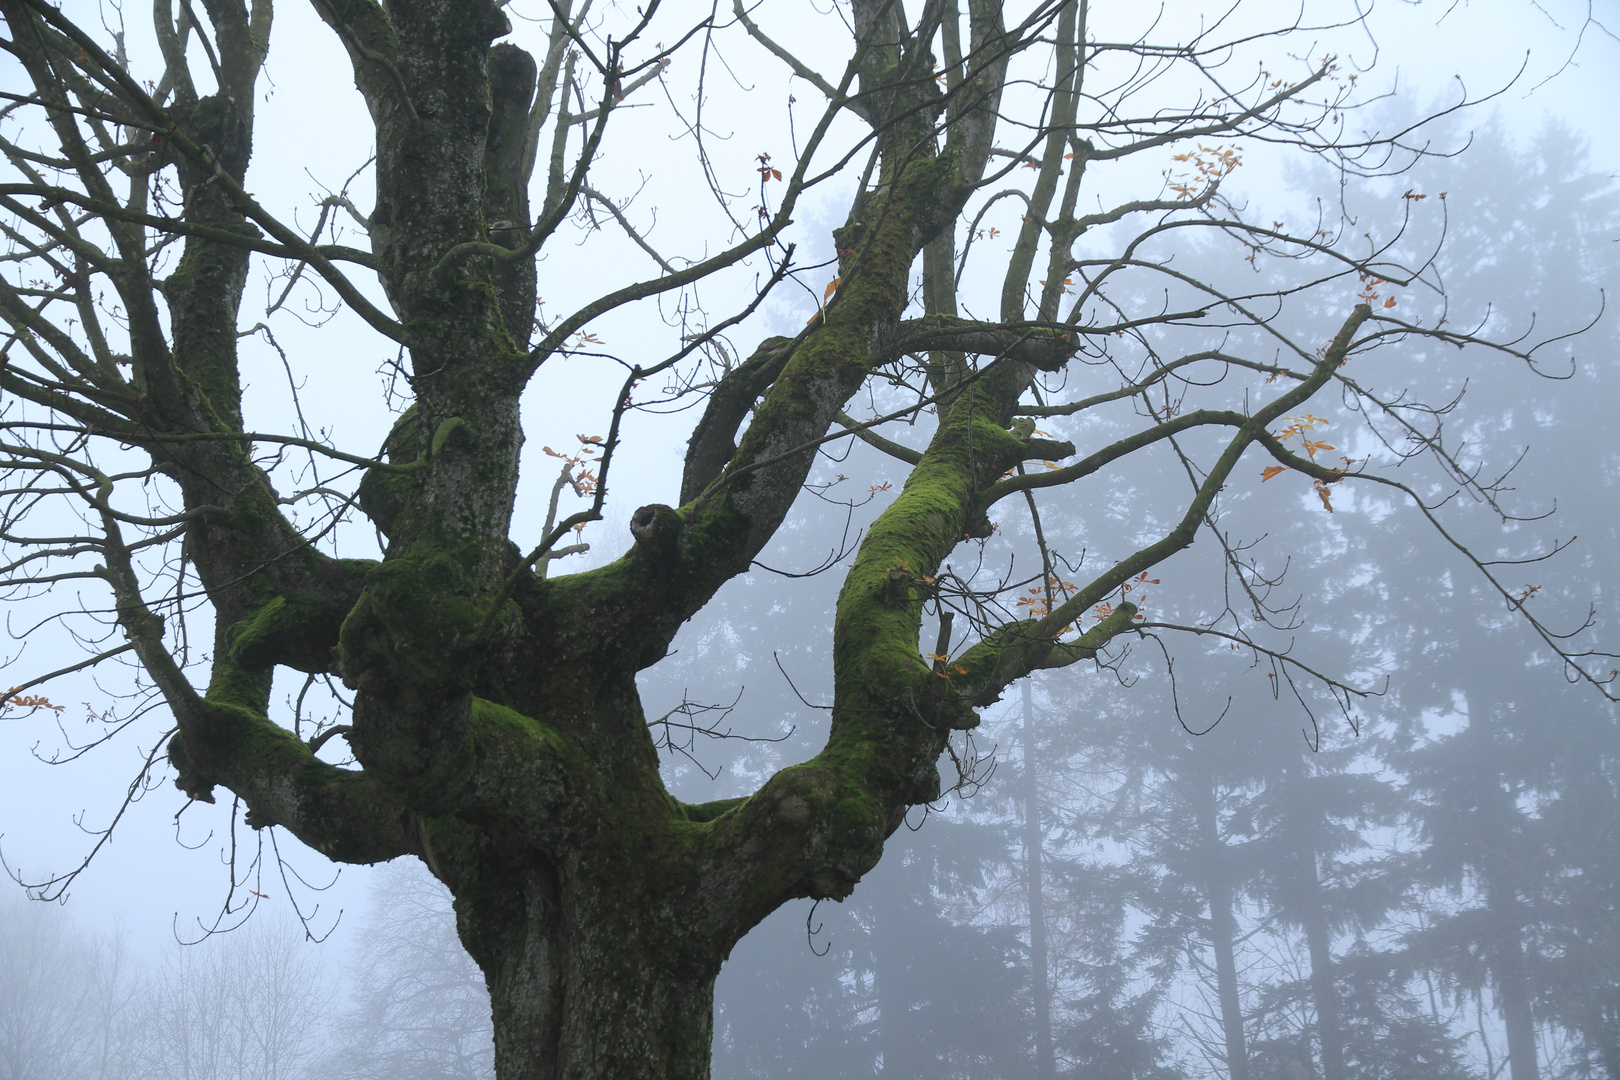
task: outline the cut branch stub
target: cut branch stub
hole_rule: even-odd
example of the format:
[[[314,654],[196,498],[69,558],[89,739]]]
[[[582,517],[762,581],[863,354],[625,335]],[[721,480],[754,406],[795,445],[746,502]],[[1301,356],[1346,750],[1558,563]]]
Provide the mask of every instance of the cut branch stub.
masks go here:
[[[638,508],[631,517],[629,529],[639,548],[646,553],[656,563],[667,562],[677,554],[684,526],[681,516],[671,507],[661,504],[650,504]]]

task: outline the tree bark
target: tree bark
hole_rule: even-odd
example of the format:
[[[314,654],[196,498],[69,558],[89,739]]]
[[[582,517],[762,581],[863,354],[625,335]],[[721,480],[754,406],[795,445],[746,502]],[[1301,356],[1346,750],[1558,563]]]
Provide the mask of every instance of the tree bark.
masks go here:
[[[556,931],[566,917],[558,915],[527,927],[523,947],[501,960],[488,981],[493,1011],[496,1075],[505,1080],[592,1080],[647,1077],[659,1080],[708,1080],[713,1026],[713,992],[716,973],[671,971],[659,960],[655,941],[642,939],[645,950],[642,961],[609,968],[594,961],[598,934],[583,942],[570,942]]]
[[[684,921],[647,882],[659,874],[633,875],[610,859],[593,869],[578,864],[564,868],[489,848],[462,870],[455,907],[461,939],[484,972],[491,997],[495,1037],[495,1070],[501,1080],[703,1080],[708,1077],[713,1027],[713,987],[723,956],[700,916]]]

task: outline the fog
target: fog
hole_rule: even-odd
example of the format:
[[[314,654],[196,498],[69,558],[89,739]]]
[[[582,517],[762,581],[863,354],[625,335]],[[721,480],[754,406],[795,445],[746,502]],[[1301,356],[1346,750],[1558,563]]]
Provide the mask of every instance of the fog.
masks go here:
[[[1379,73],[1402,72],[1379,116],[1421,112],[1446,95],[1453,72],[1509,90],[1430,129],[1441,155],[1341,194],[1356,227],[1387,236],[1407,214],[1433,212],[1411,245],[1437,244],[1451,323],[1497,339],[1585,330],[1528,366],[1503,354],[1426,342],[1374,354],[1354,373],[1362,385],[1452,406],[1441,419],[1463,467],[1494,478],[1509,519],[1467,497],[1432,461],[1412,461],[1402,479],[1437,507],[1432,517],[1370,486],[1321,494],[1300,476],[1280,475],[1223,502],[1218,531],[1153,571],[1134,596],[1153,623],[1219,625],[1222,607],[1273,613],[1282,664],[1216,640],[1145,631],[1086,664],[1036,675],[1006,694],[940,766],[950,792],[913,812],[847,902],[783,906],[734,948],[717,987],[713,1076],[1295,1080],[1323,1075],[1325,1044],[1357,1080],[1620,1079],[1620,713],[1528,625],[1515,600],[1590,656],[1620,648],[1620,460],[1611,416],[1620,397],[1620,323],[1605,306],[1620,284],[1620,141],[1610,111],[1620,89],[1620,44],[1585,14],[1502,4],[1402,10],[1374,26]],[[231,805],[187,804],[161,760],[163,713],[121,713],[129,683],[105,674],[48,685],[49,704],[0,717],[0,853],[13,880],[0,895],[0,1079],[493,1078],[492,1034],[482,977],[459,944],[448,894],[414,860],[340,870],[278,829],[250,831]],[[824,745],[832,690],[830,615],[850,552],[903,478],[894,463],[854,439],[831,446],[774,544],[681,631],[669,656],[640,677],[670,792],[689,803],[740,795]],[[1063,548],[1077,578],[1118,557],[1188,485],[1182,462],[1148,456],[1042,516],[1046,533],[1085,539]],[[276,95],[312,129],[276,131],[270,146],[313,142],[348,172],[364,109],[322,104],[320,65],[347,66],[311,18],[287,13],[311,50],[272,61]],[[608,562],[627,546],[629,510],[670,496],[691,416],[642,422],[617,502],[562,571]],[[1257,217],[1308,218],[1318,197],[1339,199],[1336,175],[1255,150],[1240,190]],[[11,607],[13,681],[73,662],[72,642],[35,597]],[[349,396],[378,397],[383,348],[366,343],[364,371],[299,370],[316,429],[340,428]],[[1030,576],[1031,516],[1010,499],[975,558],[1010,580]],[[1385,453],[1348,402],[1328,402],[1314,432],[1336,460]],[[291,352],[365,340],[358,321],[306,312],[278,340]],[[573,446],[575,413],[533,402],[528,475],[556,474],[540,446]],[[274,691],[312,725],[341,723],[344,701],[288,671]],[[265,428],[285,426],[292,399],[268,348],[255,375]],[[836,200],[800,214],[807,262],[830,255]],[[795,334],[814,305],[803,297],[764,308],[749,332]],[[261,189],[314,187],[264,149]],[[1507,568],[1508,601],[1482,583],[1471,561],[1534,560]],[[581,371],[571,384],[589,405],[613,391]],[[1240,586],[1234,559],[1276,584],[1255,594]],[[381,443],[386,416],[346,429],[359,442]],[[1175,255],[1189,269],[1219,255],[1193,246]],[[1322,1015],[1322,979],[1336,984],[1336,1015]],[[1415,319],[1442,301],[1402,293]],[[1529,1036],[1537,1069],[1507,1058]],[[1223,347],[1267,349],[1240,328]],[[1213,398],[1240,409],[1244,387]]]

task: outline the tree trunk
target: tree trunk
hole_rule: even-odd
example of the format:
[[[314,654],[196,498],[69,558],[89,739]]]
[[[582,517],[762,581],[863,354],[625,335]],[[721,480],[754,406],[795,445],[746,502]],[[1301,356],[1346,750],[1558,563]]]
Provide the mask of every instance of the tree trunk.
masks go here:
[[[882,1059],[881,1076],[906,1080],[923,1075],[923,1038],[913,1007],[912,979],[908,970],[907,925],[914,913],[908,910],[903,883],[892,878],[882,882],[872,895],[873,928],[872,936],[873,987],[878,1008],[877,1035],[874,1048]]]
[[[1532,990],[1522,934],[1530,918],[1521,902],[1525,869],[1521,860],[1528,852],[1524,815],[1517,804],[1508,756],[1512,751],[1497,741],[1490,711],[1493,698],[1489,688],[1473,680],[1468,686],[1469,725],[1463,734],[1469,756],[1478,755],[1481,775],[1476,778],[1479,803],[1474,822],[1478,867],[1484,880],[1485,906],[1495,926],[1489,945],[1496,1003],[1505,1027],[1511,1080],[1540,1080],[1532,1002]]]
[[[565,957],[562,967],[571,968],[576,978],[550,964],[550,948],[542,947],[504,965],[511,970],[490,981],[496,1037],[495,1068],[503,1080],[708,1080],[713,1029],[713,976],[683,976],[658,969],[649,950],[648,963],[607,978],[599,971],[582,972],[581,956]]]
[[[1024,763],[1024,840],[1030,935],[1032,996],[1033,1001],[1036,1073],[1039,1080],[1051,1080],[1056,1074],[1051,1022],[1048,944],[1044,919],[1044,894],[1041,814],[1033,726],[1032,687],[1026,682],[1021,685],[1023,710],[1022,730]]]
[[[713,992],[720,961],[671,939],[665,911],[625,898],[638,892],[637,883],[609,880],[603,888],[562,888],[550,867],[534,865],[515,872],[481,874],[475,902],[457,898],[458,925],[464,942],[483,969],[491,996],[495,1042],[495,1072],[503,1080],[708,1080],[713,1029]]]
[[[1233,894],[1224,863],[1224,846],[1220,840],[1215,781],[1200,779],[1194,793],[1194,802],[1205,870],[1206,899],[1210,910],[1211,941],[1216,960],[1217,992],[1230,1080],[1250,1080],[1235,959],[1236,921],[1233,914]]]
[[[1609,1080],[1620,1080],[1620,1026],[1608,1021],[1604,1015],[1600,1006],[1593,1006],[1593,1017],[1587,1028],[1589,1041],[1597,1044],[1599,1056]]]
[[[1331,947],[1331,935],[1324,912],[1315,852],[1307,848],[1298,853],[1304,903],[1301,913],[1311,964],[1311,982],[1317,1017],[1317,1025],[1323,1080],[1345,1080],[1344,1048]]]
[[[1515,904],[1510,903],[1502,914],[1508,924],[1503,929],[1497,951],[1496,966],[1496,993],[1506,1032],[1511,1080],[1540,1080],[1530,984]]]

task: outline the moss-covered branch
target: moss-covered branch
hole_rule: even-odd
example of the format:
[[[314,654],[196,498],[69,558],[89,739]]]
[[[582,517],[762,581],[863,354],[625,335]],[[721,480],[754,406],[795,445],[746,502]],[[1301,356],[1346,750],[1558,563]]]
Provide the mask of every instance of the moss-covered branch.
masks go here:
[[[934,314],[922,318],[905,320],[880,350],[887,361],[909,353],[933,350],[947,350],[1014,359],[1046,371],[1057,371],[1072,358],[1080,347],[1080,332],[1073,327],[1032,323],[989,323],[942,314]]]

